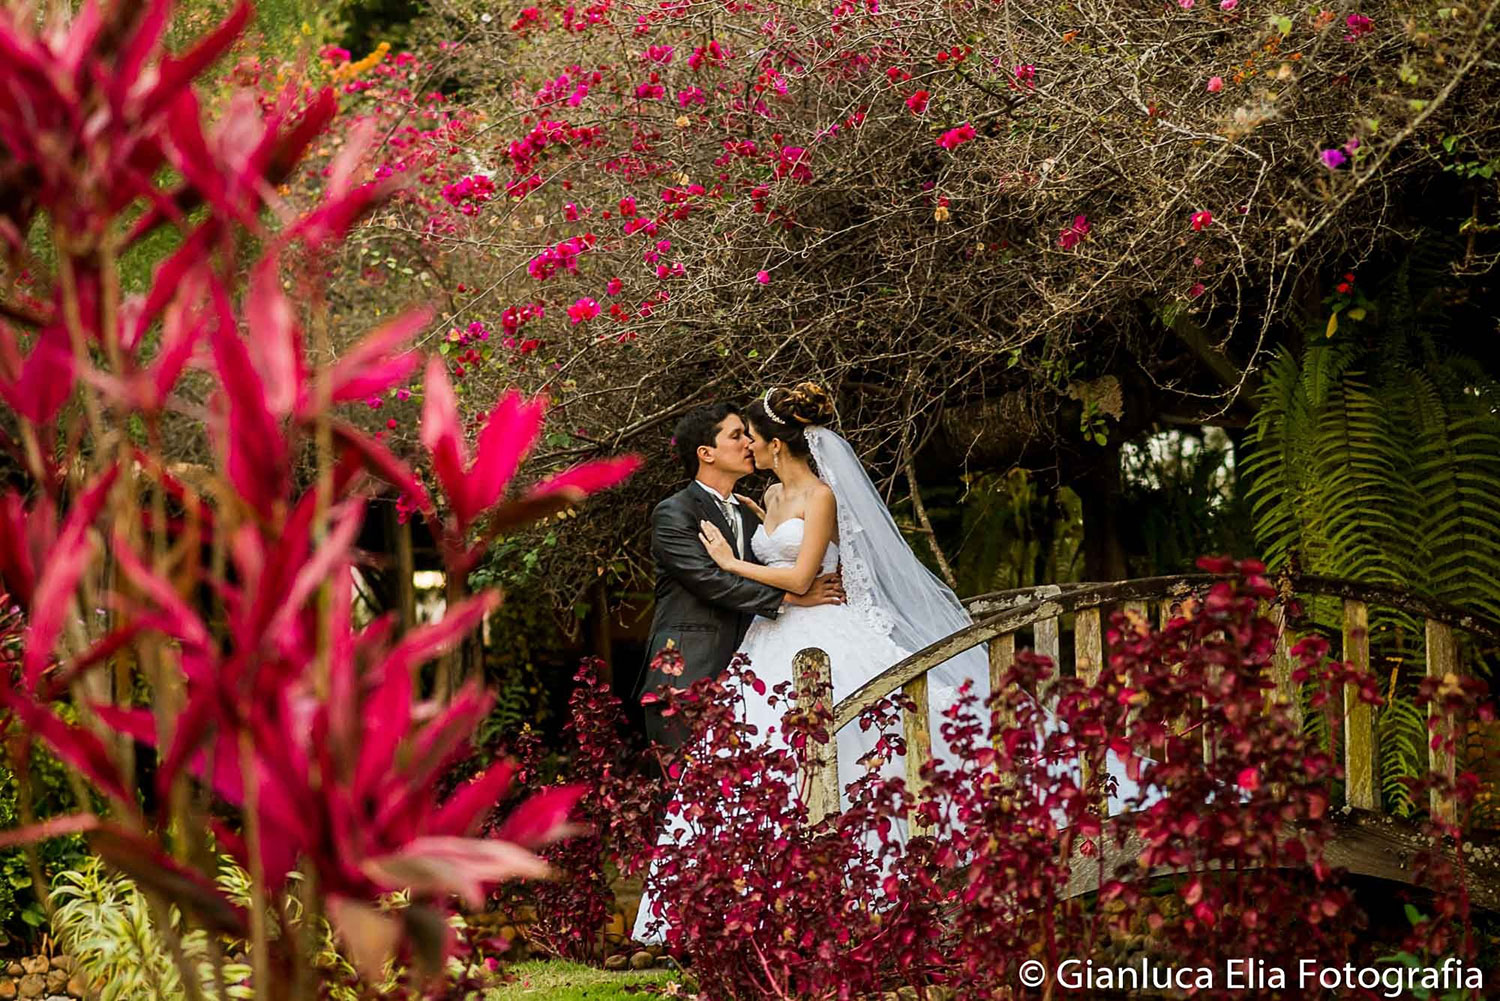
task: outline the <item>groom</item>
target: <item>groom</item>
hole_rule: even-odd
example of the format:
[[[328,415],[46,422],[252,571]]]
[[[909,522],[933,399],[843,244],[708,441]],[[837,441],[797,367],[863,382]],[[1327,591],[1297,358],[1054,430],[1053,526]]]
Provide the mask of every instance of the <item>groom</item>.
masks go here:
[[[656,566],[655,608],[647,650],[647,666],[637,687],[636,698],[666,682],[682,689],[701,678],[714,676],[728,666],[755,614],[774,618],[785,604],[810,605],[843,603],[844,595],[838,573],[816,579],[805,595],[793,595],[718,568],[700,541],[700,522],[705,519],[717,526],[741,559],[756,560],[750,542],[760,520],[733,495],[736,483],[754,470],[750,435],[740,414],[728,403],[699,408],[679,420],[673,438],[686,475],[694,478],[687,486],[659,503],[654,510],[652,551]],[[675,718],[664,720],[658,703],[644,706],[647,734],[651,740],[675,748],[689,736]],[[649,665],[670,639],[682,655],[684,669],[680,677],[671,677]]]

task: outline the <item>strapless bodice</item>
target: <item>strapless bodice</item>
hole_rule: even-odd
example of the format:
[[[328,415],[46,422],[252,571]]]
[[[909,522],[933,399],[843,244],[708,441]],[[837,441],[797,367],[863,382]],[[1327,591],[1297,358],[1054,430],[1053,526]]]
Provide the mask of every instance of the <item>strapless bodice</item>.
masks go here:
[[[803,542],[805,524],[803,518],[792,518],[780,523],[774,533],[768,533],[763,525],[759,526],[752,537],[751,544],[756,557],[767,567],[789,567],[795,564]],[[836,543],[830,542],[823,557],[820,574],[832,573],[838,566],[838,549]]]

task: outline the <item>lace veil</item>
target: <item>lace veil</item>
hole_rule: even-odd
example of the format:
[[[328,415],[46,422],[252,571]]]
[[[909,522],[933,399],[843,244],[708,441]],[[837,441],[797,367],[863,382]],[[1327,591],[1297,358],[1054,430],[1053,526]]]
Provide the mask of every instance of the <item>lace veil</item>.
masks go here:
[[[860,613],[875,630],[909,652],[918,651],[973,622],[954,592],[919,560],[906,541],[849,442],[827,427],[813,426],[804,432],[820,477],[833,489],[837,504],[838,545],[847,604]],[[972,679],[983,718],[983,704],[989,693],[987,652],[983,645],[952,658],[929,673],[929,701],[935,715],[955,701],[963,680]],[[945,757],[946,745],[934,727],[934,756]],[[870,665],[870,678],[892,665]]]

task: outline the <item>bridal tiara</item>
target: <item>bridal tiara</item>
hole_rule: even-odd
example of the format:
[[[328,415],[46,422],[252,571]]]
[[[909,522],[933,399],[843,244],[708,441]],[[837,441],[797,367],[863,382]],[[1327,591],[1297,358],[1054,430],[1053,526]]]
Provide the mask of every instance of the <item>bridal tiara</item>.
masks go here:
[[[792,423],[779,415],[773,409],[770,400],[775,387],[772,387],[767,389],[762,399],[762,405],[768,415],[775,421],[780,424],[787,425]]]

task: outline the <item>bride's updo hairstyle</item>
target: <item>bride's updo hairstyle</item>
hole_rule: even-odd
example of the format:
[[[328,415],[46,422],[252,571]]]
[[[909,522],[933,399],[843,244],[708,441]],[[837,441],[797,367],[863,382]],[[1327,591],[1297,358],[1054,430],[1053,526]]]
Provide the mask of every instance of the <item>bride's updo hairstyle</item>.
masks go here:
[[[748,420],[764,438],[781,440],[794,456],[806,457],[811,453],[805,435],[806,428],[825,425],[834,417],[834,405],[832,397],[825,388],[813,382],[803,382],[791,387],[773,387],[749,405],[745,411]]]

